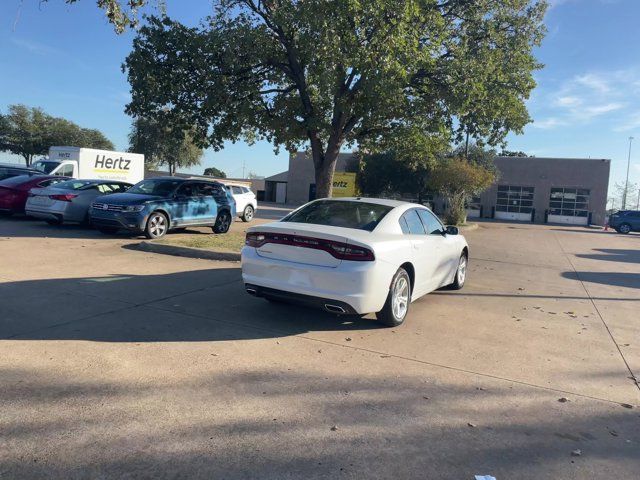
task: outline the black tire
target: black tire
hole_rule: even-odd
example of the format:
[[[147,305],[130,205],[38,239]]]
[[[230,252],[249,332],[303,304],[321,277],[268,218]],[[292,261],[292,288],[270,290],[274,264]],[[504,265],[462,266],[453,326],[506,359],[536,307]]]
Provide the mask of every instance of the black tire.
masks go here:
[[[399,268],[393,277],[385,305],[382,310],[376,313],[377,320],[389,327],[396,327],[404,323],[408,312],[411,299],[411,279],[407,272],[404,268]],[[404,302],[400,299],[404,298]],[[403,308],[402,303],[405,303]]]
[[[618,233],[623,234],[629,234],[631,231],[631,225],[627,223],[623,223],[616,229]]]
[[[249,222],[253,219],[254,213],[254,209],[252,205],[247,205],[244,210],[242,215],[241,218],[243,222]]]
[[[459,258],[458,267],[455,273],[454,280],[448,287],[449,289],[454,290],[458,290],[462,289],[465,283],[468,264],[468,256],[464,251]]]
[[[102,233],[106,235],[112,235],[116,233],[119,229],[116,227],[98,227],[97,230]]]
[[[232,219],[231,214],[227,211],[223,211],[219,213],[215,223],[212,229],[214,233],[219,234],[223,234],[228,232],[230,228]]]
[[[48,219],[47,218],[46,223],[53,226],[62,225],[63,222],[62,219]]]
[[[161,212],[156,211],[149,215],[145,229],[145,236],[150,239],[157,239],[161,238],[165,236],[169,229],[169,221],[166,215]]]

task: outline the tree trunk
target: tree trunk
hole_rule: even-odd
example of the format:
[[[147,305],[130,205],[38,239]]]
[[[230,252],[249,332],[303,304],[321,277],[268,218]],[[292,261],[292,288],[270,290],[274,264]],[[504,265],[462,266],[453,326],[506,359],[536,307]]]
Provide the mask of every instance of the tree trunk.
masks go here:
[[[336,144],[329,146],[326,152],[323,152],[321,142],[312,142],[312,154],[315,171],[316,193],[316,198],[330,198],[332,194],[333,177],[340,148],[340,146]]]

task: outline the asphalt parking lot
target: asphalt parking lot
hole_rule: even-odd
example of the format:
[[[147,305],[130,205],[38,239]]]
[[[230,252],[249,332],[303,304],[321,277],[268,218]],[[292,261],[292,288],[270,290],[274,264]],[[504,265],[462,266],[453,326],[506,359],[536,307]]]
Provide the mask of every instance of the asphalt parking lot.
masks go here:
[[[57,227],[19,218],[0,221],[0,478],[59,479],[104,478],[220,478],[229,479],[366,478],[473,479],[475,475],[492,475],[499,479],[636,479],[640,470],[640,390],[632,378],[640,369],[640,237],[567,226],[485,223],[466,234],[471,250],[470,273],[464,291],[438,291],[413,303],[406,325],[395,329],[382,328],[370,318],[345,318],[252,298],[244,293],[238,264],[143,253],[131,247],[141,240],[124,236],[109,237],[77,227]]]

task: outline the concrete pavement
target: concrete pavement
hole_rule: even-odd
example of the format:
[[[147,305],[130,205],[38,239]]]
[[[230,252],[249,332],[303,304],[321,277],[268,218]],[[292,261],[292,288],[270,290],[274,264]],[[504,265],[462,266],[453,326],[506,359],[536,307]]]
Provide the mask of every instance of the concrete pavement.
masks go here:
[[[385,330],[370,318],[341,318],[288,305],[274,305],[244,294],[238,264],[164,256],[122,248],[141,239],[108,236],[74,227],[54,227],[22,219],[0,220],[0,478],[386,478],[473,479],[475,474],[489,474],[501,479],[637,478],[640,465],[640,390],[631,378],[640,371],[640,237],[570,227],[487,223],[466,235],[472,249],[468,285],[460,292],[436,292],[413,303],[405,326]]]

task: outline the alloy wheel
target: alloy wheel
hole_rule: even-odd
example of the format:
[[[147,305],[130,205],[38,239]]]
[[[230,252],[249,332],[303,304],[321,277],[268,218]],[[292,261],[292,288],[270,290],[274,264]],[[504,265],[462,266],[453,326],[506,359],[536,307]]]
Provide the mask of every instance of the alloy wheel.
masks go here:
[[[392,297],[392,308],[394,316],[399,320],[404,318],[407,312],[409,300],[409,283],[404,276],[399,278],[394,286]]]
[[[467,259],[466,255],[462,255],[460,258],[457,273],[457,280],[459,285],[463,285],[465,281],[466,277],[467,263]]]
[[[149,231],[151,235],[155,238],[161,237],[166,233],[167,229],[167,223],[166,219],[163,215],[159,214],[153,214],[149,221],[150,222],[149,227]]]

